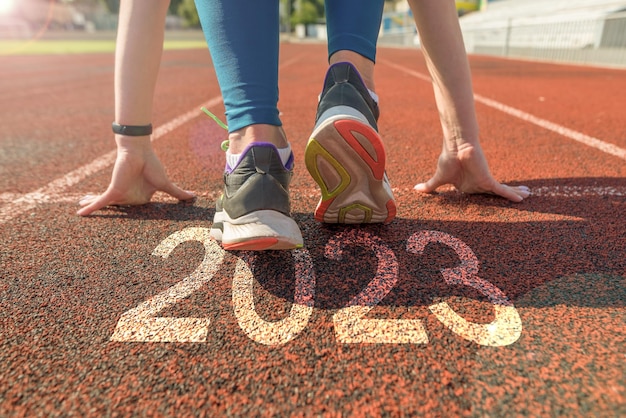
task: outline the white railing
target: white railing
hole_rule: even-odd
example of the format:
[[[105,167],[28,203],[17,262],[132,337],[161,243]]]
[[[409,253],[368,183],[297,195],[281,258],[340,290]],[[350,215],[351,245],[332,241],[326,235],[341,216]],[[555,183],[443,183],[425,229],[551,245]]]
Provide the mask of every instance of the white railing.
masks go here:
[[[553,16],[526,18],[513,18],[501,21],[476,23],[471,25],[462,25],[463,34],[467,51],[471,54],[493,55],[506,57],[582,64],[626,68],[626,11],[595,18],[587,18],[583,16]],[[390,33],[380,32],[379,45],[415,46],[419,44],[413,24],[400,29],[396,29]]]
[[[464,41],[469,54],[495,55],[516,58],[532,59],[606,66],[626,67],[626,13],[617,13],[592,19],[581,17],[572,17],[566,20],[557,17],[508,19],[507,21],[477,26],[463,26]]]

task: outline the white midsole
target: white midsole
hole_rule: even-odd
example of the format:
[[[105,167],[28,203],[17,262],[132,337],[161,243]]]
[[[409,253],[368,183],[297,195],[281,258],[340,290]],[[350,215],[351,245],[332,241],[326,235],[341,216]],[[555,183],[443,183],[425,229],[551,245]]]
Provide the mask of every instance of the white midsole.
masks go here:
[[[217,212],[213,223],[223,221],[223,233],[217,228],[211,228],[211,236],[216,239],[228,244],[243,242],[255,239],[272,237],[284,241],[299,245],[303,243],[301,232],[295,221],[291,218],[279,212],[272,210],[259,210],[235,219],[231,218],[226,211]]]

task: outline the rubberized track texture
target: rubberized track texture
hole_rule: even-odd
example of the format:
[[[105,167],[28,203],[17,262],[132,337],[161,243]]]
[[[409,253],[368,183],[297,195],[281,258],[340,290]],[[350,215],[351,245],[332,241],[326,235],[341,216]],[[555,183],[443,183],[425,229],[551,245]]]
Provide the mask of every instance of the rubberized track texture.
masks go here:
[[[200,112],[201,105],[222,116],[223,106],[207,50],[165,51],[154,111],[154,147],[174,181],[199,195],[193,203],[180,203],[160,194],[146,206],[109,208],[84,219],[76,215],[77,201],[85,194],[103,191],[108,184],[115,155],[110,126],[113,116],[113,54],[61,56],[10,56],[0,62],[0,226],[0,416],[521,416],[616,417],[626,415],[626,126],[624,122],[626,79],[625,71],[471,57],[482,142],[493,175],[502,182],[530,186],[534,195],[517,205],[491,196],[467,196],[445,188],[432,195],[417,194],[412,187],[432,175],[441,146],[441,131],[424,60],[416,49],[380,49],[376,77],[381,106],[380,133],[387,153],[386,166],[398,208],[392,223],[361,226],[323,225],[313,218],[321,193],[304,166],[304,150],[314,124],[316,104],[326,68],[325,45],[284,44],[281,51],[280,82],[282,118],[295,154],[295,176],[291,186],[294,216],[304,236],[303,249],[260,253],[223,251],[208,235],[222,183],[224,132]]]

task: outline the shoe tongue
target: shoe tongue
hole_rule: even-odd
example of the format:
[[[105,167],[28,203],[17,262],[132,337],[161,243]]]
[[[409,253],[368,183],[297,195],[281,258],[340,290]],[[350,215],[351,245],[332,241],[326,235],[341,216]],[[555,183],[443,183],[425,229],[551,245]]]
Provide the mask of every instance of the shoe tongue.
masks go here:
[[[326,79],[326,83],[331,85],[337,83],[341,83],[350,81],[350,74],[353,73],[360,77],[359,73],[356,69],[351,63],[347,62],[339,62],[330,66],[329,70],[328,70]]]
[[[254,164],[256,172],[261,174],[265,174],[270,172],[273,160],[274,162],[277,154],[275,145],[269,144],[265,144],[261,146],[256,146],[249,149],[252,154],[254,159]]]

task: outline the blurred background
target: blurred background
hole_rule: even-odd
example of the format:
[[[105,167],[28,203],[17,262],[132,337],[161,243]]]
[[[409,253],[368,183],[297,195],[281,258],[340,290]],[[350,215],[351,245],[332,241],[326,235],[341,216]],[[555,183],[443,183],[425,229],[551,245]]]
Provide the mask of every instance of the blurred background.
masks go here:
[[[540,60],[618,67],[626,67],[626,0],[471,0],[455,1],[468,53]],[[53,39],[114,39],[120,0],[0,0],[0,40]],[[324,0],[280,0],[281,30],[285,38],[324,41],[326,37],[324,10]],[[392,46],[419,47],[419,37],[416,32],[410,10],[405,0],[386,0],[379,40],[381,45]],[[166,26],[168,37],[198,39],[203,38],[193,0],[171,0]]]
[[[116,29],[120,0],[0,0],[0,28],[3,37],[14,36],[24,36],[47,22],[50,30],[110,31]],[[306,27],[324,23],[324,0],[280,0],[281,26],[283,32],[295,31],[298,25],[304,25],[306,31],[314,31],[314,27]],[[171,0],[170,13],[167,23],[168,29],[199,28],[199,22],[193,0]],[[472,1],[456,1],[460,15],[478,10],[486,4],[486,0],[476,0]],[[395,15],[407,12],[406,2],[398,0],[386,1],[385,10]]]

